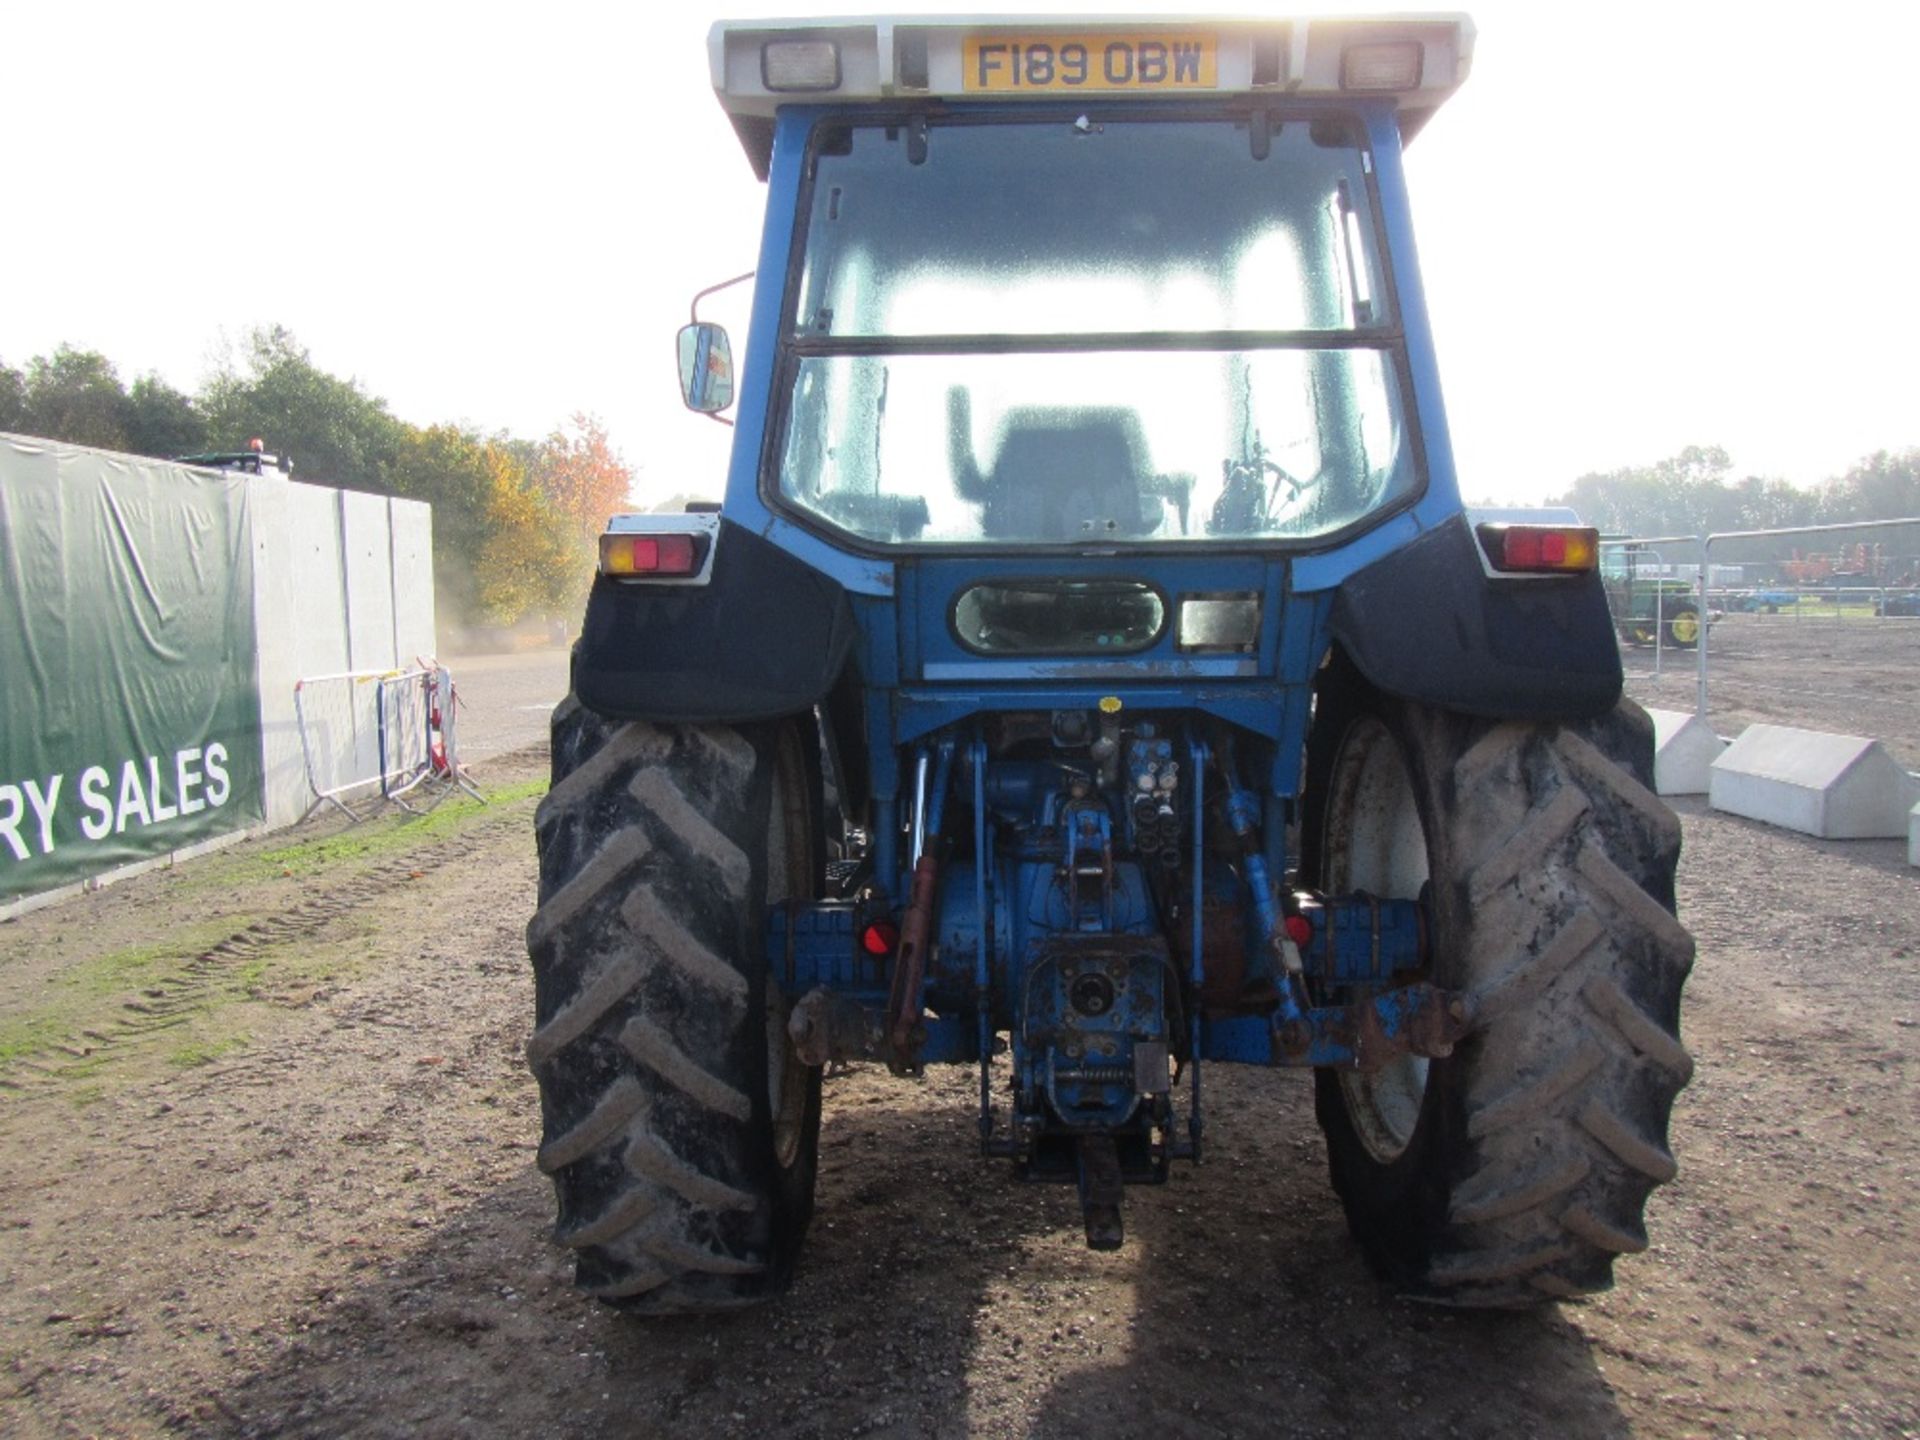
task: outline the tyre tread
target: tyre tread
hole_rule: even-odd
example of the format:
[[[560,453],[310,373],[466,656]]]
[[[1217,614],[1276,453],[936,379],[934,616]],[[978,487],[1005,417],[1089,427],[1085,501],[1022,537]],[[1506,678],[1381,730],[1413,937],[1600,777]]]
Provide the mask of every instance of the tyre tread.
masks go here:
[[[1510,1307],[1589,1293],[1610,1286],[1614,1259],[1647,1248],[1643,1210],[1650,1191],[1677,1172],[1665,1135],[1673,1100],[1693,1069],[1677,1030],[1679,995],[1694,958],[1694,942],[1670,908],[1681,835],[1678,821],[1651,789],[1651,721],[1628,701],[1600,720],[1561,725],[1476,720],[1376,694],[1350,673],[1334,676],[1334,716],[1380,715],[1400,742],[1427,821],[1429,857],[1454,975],[1442,982],[1471,991],[1481,1020],[1449,1062],[1446,1103],[1458,1117],[1439,1128],[1438,1150],[1389,1169],[1350,1139],[1337,1085],[1320,1091],[1336,1183],[1354,1228],[1378,1263],[1415,1295],[1442,1303]],[[1318,752],[1331,776],[1338,747]]]
[[[622,1077],[611,1084],[583,1121],[544,1143],[537,1154],[537,1166],[545,1173],[552,1174],[584,1158],[626,1127],[627,1123],[645,1111],[648,1102],[645,1091],[631,1077]]]
[[[1474,948],[1498,953],[1497,935],[1518,938],[1520,961],[1475,968],[1489,978],[1476,992],[1486,1018],[1484,1072],[1519,1071],[1521,1083],[1488,1096],[1469,1084],[1467,1130],[1477,1144],[1478,1167],[1454,1193],[1455,1248],[1437,1253],[1428,1279],[1457,1301],[1502,1305],[1516,1303],[1515,1280],[1538,1298],[1586,1293],[1610,1283],[1612,1258],[1646,1248],[1641,1212],[1649,1189],[1674,1177],[1675,1163],[1663,1140],[1671,1099],[1692,1071],[1684,1046],[1634,997],[1637,990],[1674,1002],[1693,958],[1693,941],[1665,903],[1680,840],[1678,822],[1648,786],[1602,745],[1630,752],[1634,743],[1603,723],[1589,735],[1573,727],[1496,727],[1469,748],[1452,775],[1480,786],[1472,812],[1456,810],[1449,842],[1465,853],[1486,819],[1487,784],[1496,773],[1515,777],[1514,798],[1534,794],[1518,830],[1470,872]],[[1627,709],[1621,729],[1645,723]],[[1485,903],[1499,895],[1519,911]]]
[[[811,1200],[811,1137],[803,1138],[800,1170],[768,1170],[769,1107],[753,1098],[766,1085],[758,952],[746,917],[760,902],[775,770],[792,751],[780,727],[672,726],[607,721],[569,696],[553,717],[554,784],[536,813],[542,900],[527,928],[538,1015],[525,1055],[541,1085],[545,1134],[536,1162],[553,1179],[558,1205],[554,1239],[575,1252],[577,1284],[585,1293],[649,1314],[727,1309],[762,1298],[784,1285]]]
[[[746,1123],[751,1118],[752,1102],[745,1093],[704,1068],[681,1048],[665,1028],[642,1014],[630,1019],[620,1033],[620,1044],[629,1055],[704,1108]]]

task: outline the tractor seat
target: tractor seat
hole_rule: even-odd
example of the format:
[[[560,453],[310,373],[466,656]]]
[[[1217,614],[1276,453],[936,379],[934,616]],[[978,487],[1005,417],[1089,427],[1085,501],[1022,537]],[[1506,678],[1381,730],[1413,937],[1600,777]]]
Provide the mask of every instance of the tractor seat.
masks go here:
[[[1162,523],[1164,506],[1160,498],[1143,493],[1144,448],[1136,415],[1121,409],[1046,410],[1013,411],[1007,418],[995,464],[983,487],[983,528],[987,538],[1034,543],[1069,543],[1110,538],[1137,538],[1155,533]]]

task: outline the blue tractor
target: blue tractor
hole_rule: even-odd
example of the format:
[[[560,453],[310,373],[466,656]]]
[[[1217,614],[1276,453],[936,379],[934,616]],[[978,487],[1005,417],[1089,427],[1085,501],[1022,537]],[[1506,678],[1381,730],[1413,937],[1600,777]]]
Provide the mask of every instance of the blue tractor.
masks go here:
[[[842,1061],[977,1067],[981,1156],[1079,1189],[1089,1245],[1123,1244],[1123,1191],[1202,1158],[1212,1066],[1311,1066],[1335,1185],[1359,1246],[1405,1292],[1462,1305],[1517,1306],[1608,1286],[1615,1256],[1645,1248],[1644,1202],[1674,1171],[1667,1119],[1690,1070],[1677,1012],[1694,945],[1673,914],[1679,825],[1651,790],[1652,728],[1623,691],[1594,532],[1574,525],[1472,524],[1463,516],[1410,227],[1402,146],[1467,73],[1473,27],[1451,16],[1417,19],[722,22],[710,37],[715,86],[769,195],[744,369],[720,327],[696,320],[679,337],[683,393],[696,411],[738,410],[723,505],[611,521],[552,737],[553,784],[537,815],[541,904],[529,927],[544,1138],[539,1154],[584,1291],[642,1314],[716,1310],[777,1293],[793,1276],[812,1209],[824,1066]]]

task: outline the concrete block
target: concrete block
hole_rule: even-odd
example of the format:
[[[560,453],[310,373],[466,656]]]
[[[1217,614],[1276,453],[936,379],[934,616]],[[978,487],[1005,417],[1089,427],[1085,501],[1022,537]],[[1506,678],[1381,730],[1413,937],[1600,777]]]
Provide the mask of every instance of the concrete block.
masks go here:
[[[1916,803],[1908,816],[1908,857],[1910,865],[1920,867],[1920,803]]]
[[[1750,726],[1711,765],[1709,800],[1713,808],[1824,838],[1900,838],[1907,834],[1909,809],[1915,802],[1912,779],[1880,742],[1868,738],[1763,724]]]
[[[1712,764],[1727,747],[1727,742],[1719,737],[1705,717],[1688,712],[1649,708],[1648,713],[1655,725],[1655,790],[1662,795],[1708,794]]]

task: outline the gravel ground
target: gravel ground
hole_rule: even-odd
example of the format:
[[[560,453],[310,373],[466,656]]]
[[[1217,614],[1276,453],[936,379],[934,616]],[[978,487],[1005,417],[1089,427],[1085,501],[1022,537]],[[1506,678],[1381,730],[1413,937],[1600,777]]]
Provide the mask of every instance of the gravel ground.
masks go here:
[[[530,650],[516,654],[455,656],[447,660],[460,702],[457,723],[457,742],[461,761],[471,764],[514,750],[546,744],[550,712],[569,690],[569,649],[555,647]]]
[[[520,933],[534,900],[531,818],[544,764],[538,747],[495,754],[477,767],[493,802],[256,842],[0,926],[0,1434],[39,1435],[743,1436],[1764,1435],[1920,1435],[1920,1237],[1916,1237],[1920,879],[1897,842],[1820,843],[1683,803],[1682,913],[1701,943],[1684,1022],[1699,1072],[1674,1113],[1681,1177],[1653,1199],[1650,1253],[1623,1261],[1614,1293],[1521,1316],[1459,1314],[1402,1303],[1370,1276],[1343,1231],[1303,1073],[1209,1070],[1210,1158],[1165,1187],[1128,1192],[1129,1244],[1113,1255],[1086,1251],[1071,1190],[1020,1186],[1005,1166],[975,1159],[971,1071],[902,1083],[869,1066],[829,1081],[817,1217],[795,1290],[775,1305],[718,1320],[634,1324],[571,1293],[567,1257],[549,1242],[550,1195],[533,1166],[538,1100],[520,1057],[532,1006]],[[1920,722],[1908,703],[1899,744],[1912,748]]]
[[[1719,734],[1731,738],[1751,723],[1782,724],[1879,738],[1906,768],[1920,772],[1920,620],[1736,614],[1727,616],[1711,628],[1708,650],[1709,716]],[[1630,646],[1623,652],[1631,692],[1645,704],[1693,711],[1697,694],[1697,654]]]

